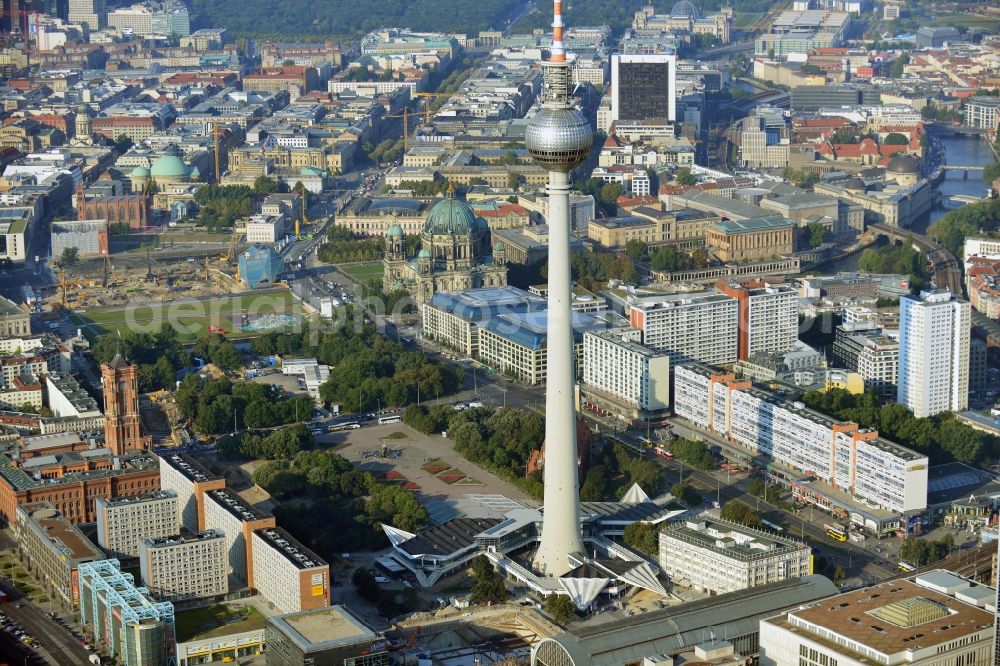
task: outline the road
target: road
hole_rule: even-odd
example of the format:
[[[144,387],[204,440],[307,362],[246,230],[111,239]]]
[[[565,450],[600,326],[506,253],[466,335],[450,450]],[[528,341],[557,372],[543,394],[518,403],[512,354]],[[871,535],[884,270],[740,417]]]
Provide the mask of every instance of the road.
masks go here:
[[[765,519],[785,526],[789,536],[807,539],[812,546],[821,548],[827,560],[832,559],[849,570],[848,582],[885,579],[899,574],[892,563],[894,551],[898,551],[898,541],[868,539],[862,543],[834,541],[827,536],[823,525],[834,520],[821,510],[803,509],[793,514],[748,493],[749,475],[739,475],[732,479],[726,471],[708,472],[694,469],[674,459],[668,462],[655,457],[650,451],[647,456],[660,462],[680,478],[693,480],[709,501],[715,500],[722,504],[735,498],[757,509]],[[733,449],[728,443],[672,419],[671,427],[678,436],[689,438],[699,438],[728,449]],[[642,448],[635,431],[620,433],[616,436]],[[746,452],[738,452],[745,458]]]
[[[0,586],[13,600],[0,608],[3,613],[40,642],[43,646],[34,652],[34,656],[26,655],[21,656],[25,664],[40,663],[54,664],[58,666],[80,666],[87,663],[89,651],[83,647],[81,641],[74,637],[66,627],[66,619],[71,618],[70,614],[55,604],[38,605],[16,592],[9,579],[4,579]],[[9,529],[0,530],[0,548],[15,550],[15,543]],[[0,633],[0,643],[16,640],[7,630]],[[64,622],[58,623],[46,615],[51,610],[57,612]]]

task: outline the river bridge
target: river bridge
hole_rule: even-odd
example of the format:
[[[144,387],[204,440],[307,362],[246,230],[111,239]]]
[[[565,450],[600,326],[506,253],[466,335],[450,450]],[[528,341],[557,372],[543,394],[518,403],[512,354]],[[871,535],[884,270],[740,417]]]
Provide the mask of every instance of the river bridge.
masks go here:
[[[915,249],[923,252],[933,268],[934,275],[933,280],[937,287],[947,289],[957,296],[963,296],[962,273],[960,264],[948,249],[930,238],[906,229],[880,224],[868,225],[867,230],[876,236],[881,236],[893,241],[898,241],[911,244]]]

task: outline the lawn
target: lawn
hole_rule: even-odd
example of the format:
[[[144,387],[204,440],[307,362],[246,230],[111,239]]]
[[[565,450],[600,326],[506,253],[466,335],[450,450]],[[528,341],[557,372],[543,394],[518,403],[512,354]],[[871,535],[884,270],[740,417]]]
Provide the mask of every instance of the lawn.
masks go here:
[[[441,472],[451,469],[451,466],[445,463],[437,462],[431,462],[433,463],[428,463],[422,466],[422,469],[428,472],[433,475],[435,475]]]
[[[373,279],[382,279],[384,271],[383,265],[380,261],[376,263],[366,263],[340,267],[340,270],[357,282],[363,284]]]
[[[396,431],[382,438],[382,439],[387,440],[401,440],[410,438],[404,432]]]
[[[195,639],[205,639],[264,628],[267,619],[254,608],[249,606],[231,610],[227,604],[217,604],[212,606],[179,611],[175,617],[176,642],[184,642]]]
[[[278,312],[293,313],[297,309],[292,293],[285,291],[276,291],[259,294],[246,294],[198,300],[179,300],[153,303],[109,310],[105,309],[85,312],[71,313],[70,318],[74,323],[97,336],[113,332],[117,329],[139,330],[152,332],[158,330],[163,323],[169,323],[178,333],[182,340],[194,339],[208,332],[210,325],[220,326],[227,331],[227,337],[234,339],[251,336],[255,333],[237,330],[239,314],[245,311],[252,316]]]

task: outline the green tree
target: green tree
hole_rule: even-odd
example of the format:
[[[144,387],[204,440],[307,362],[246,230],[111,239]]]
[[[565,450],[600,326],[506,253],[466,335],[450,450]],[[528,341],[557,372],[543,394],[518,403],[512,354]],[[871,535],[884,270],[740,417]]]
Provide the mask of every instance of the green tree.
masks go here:
[[[684,167],[676,172],[674,181],[679,185],[688,186],[695,185],[697,181],[690,168]]]
[[[984,167],[982,174],[983,181],[987,183],[991,183],[998,178],[1000,178],[1000,163],[993,163]]]
[[[891,78],[900,78],[904,75],[906,66],[910,63],[910,55],[907,53],[902,53],[893,63],[891,69]]]
[[[510,189],[517,190],[520,186],[523,180],[523,176],[515,171],[511,171],[508,173],[507,186]]]
[[[670,492],[674,497],[690,507],[701,503],[702,497],[698,491],[690,484],[685,482],[684,483],[678,482],[671,486]]]
[[[133,140],[125,134],[121,134],[114,140],[114,148],[119,155],[122,155],[128,151],[134,144]]]
[[[630,524],[626,527],[623,533],[623,539],[626,544],[644,553],[655,557],[658,552],[658,528],[652,523],[638,521]]]
[[[728,520],[746,525],[752,527],[761,527],[762,524],[760,518],[753,508],[745,503],[738,500],[730,500],[724,504],[720,514],[722,518]]]
[[[59,263],[60,267],[64,269],[72,268],[78,264],[78,248],[74,247],[65,247],[60,256]]]
[[[827,241],[827,232],[824,226],[818,222],[809,222],[806,227],[808,238],[809,247],[814,248],[818,247]]]
[[[899,132],[891,132],[882,141],[882,145],[909,145],[909,137]]]
[[[281,183],[275,179],[265,175],[261,175],[256,178],[253,185],[253,191],[258,194],[269,194],[276,193],[281,191]]]
[[[573,603],[568,596],[561,594],[551,594],[545,599],[544,606],[545,611],[556,624],[564,625],[576,616],[576,609]]]
[[[626,254],[631,258],[638,261],[645,261],[649,255],[648,245],[640,239],[632,239],[627,242],[625,250]]]

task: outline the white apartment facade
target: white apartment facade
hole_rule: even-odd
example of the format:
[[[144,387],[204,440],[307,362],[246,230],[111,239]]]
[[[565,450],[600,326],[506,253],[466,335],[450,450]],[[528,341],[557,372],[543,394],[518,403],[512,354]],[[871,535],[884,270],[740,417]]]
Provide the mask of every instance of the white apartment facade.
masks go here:
[[[748,356],[765,352],[786,352],[792,350],[798,340],[798,295],[796,290],[788,285],[769,285],[764,287],[750,289],[748,311],[747,350]]]
[[[714,293],[704,292],[700,294],[685,294],[671,295],[657,301],[630,305],[630,326],[642,331],[642,343],[651,348],[668,352],[671,368],[685,363],[698,362],[720,366],[735,363],[738,358],[738,305],[736,299]]]
[[[688,520],[675,522],[659,533],[659,563],[664,572],[675,584],[685,580],[691,587],[710,594],[721,594],[778,582],[812,573],[810,547],[805,543],[728,521],[704,516],[696,516]]]
[[[259,593],[284,614],[329,606],[329,592],[330,576],[328,564],[323,561],[295,540],[281,528],[265,528],[256,530],[252,533],[255,586]]]
[[[205,529],[204,511],[206,491],[212,489],[221,489],[225,487],[225,479],[213,476],[203,467],[187,455],[175,453],[166,453],[159,456],[160,484],[161,490],[169,490],[175,493],[177,498],[177,518],[184,531],[195,532]]]
[[[143,538],[139,545],[140,574],[144,584],[155,598],[168,601],[218,597],[228,592],[228,581],[226,573],[225,539],[219,530],[208,530],[203,532],[188,533],[160,538]]]
[[[640,344],[641,332],[634,329],[585,332],[583,342],[584,351],[583,370],[584,390],[597,392],[639,413],[659,412],[668,408],[670,400],[670,367],[669,354],[661,350],[654,350]]]
[[[177,494],[171,490],[162,490],[150,494],[117,498],[98,498],[95,503],[97,531],[97,539],[100,546],[117,557],[125,556],[138,557],[140,540],[144,538],[159,538],[178,534],[180,530]]]
[[[226,490],[212,490],[205,495],[205,523],[207,528],[221,531],[224,536],[226,559],[226,573],[254,588],[254,576],[251,533],[254,529],[276,527],[275,517],[265,515],[233,493]]]
[[[927,504],[927,457],[879,437],[877,431],[860,429],[855,423],[839,422],[807,409],[800,403],[787,403],[771,394],[754,388],[749,381],[737,381],[733,374],[721,374],[704,365],[691,365],[674,369],[674,411],[677,416],[728,439],[754,453],[772,455],[776,462],[812,476],[817,481],[824,482],[871,506],[901,514],[924,512]]]
[[[1000,255],[1000,239],[986,238],[974,238],[970,237],[965,240],[963,248],[963,262],[968,263],[970,257],[975,256],[991,256]]]
[[[958,299],[947,290],[923,291],[919,296],[906,296],[900,299],[900,314],[899,367],[897,402],[906,406],[918,417],[928,417],[946,411],[962,411],[968,408],[971,307],[969,303]]]

